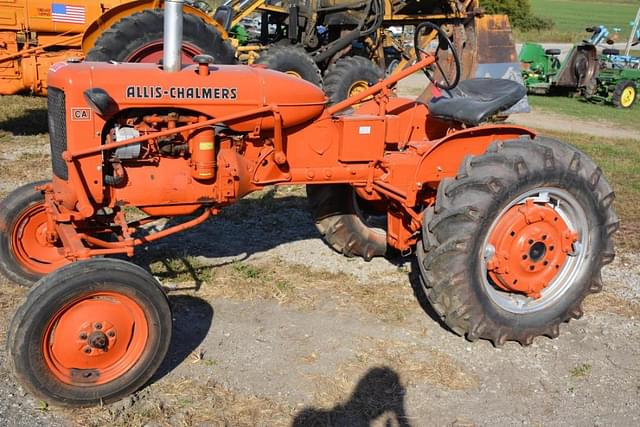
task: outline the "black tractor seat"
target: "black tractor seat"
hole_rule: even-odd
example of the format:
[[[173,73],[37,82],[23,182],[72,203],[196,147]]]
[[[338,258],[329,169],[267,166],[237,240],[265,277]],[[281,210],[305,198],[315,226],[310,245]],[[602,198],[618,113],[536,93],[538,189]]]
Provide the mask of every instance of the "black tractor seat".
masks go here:
[[[509,109],[521,100],[526,94],[526,88],[521,84],[515,81],[503,79],[479,78],[461,81],[454,89],[444,92],[443,96],[432,98],[427,105],[431,115],[439,118],[456,121],[469,125],[478,125],[496,114]]]

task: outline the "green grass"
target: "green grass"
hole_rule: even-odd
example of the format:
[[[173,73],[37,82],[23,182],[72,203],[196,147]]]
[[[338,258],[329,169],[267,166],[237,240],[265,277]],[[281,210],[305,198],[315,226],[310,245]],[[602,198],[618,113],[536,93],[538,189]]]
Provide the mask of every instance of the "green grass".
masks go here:
[[[613,187],[616,194],[615,209],[621,221],[621,228],[615,237],[619,247],[636,251],[640,249],[640,161],[640,145],[638,141],[618,139],[609,139],[576,134],[552,132],[545,131],[544,134],[554,137],[577,147],[593,158],[603,171],[607,179]]]
[[[575,378],[582,378],[586,377],[590,374],[592,370],[592,366],[589,364],[584,363],[586,364],[582,364],[575,367],[570,370],[570,375]]]
[[[608,104],[597,104],[578,98],[572,98],[564,96],[543,96],[529,95],[529,104],[536,110],[541,110],[547,112],[557,113],[574,117],[584,120],[602,122],[623,128],[640,131],[640,120],[637,119],[640,115],[640,103],[636,103],[631,109],[618,109]]]
[[[620,41],[627,41],[631,28],[629,24],[633,20],[640,5],[636,0],[616,0],[610,1],[586,0],[531,0],[532,10],[535,15],[542,17],[549,17],[554,21],[555,27],[550,31],[539,32],[535,31],[525,33],[516,32],[517,40],[536,41],[577,42],[588,36],[584,30],[587,26],[605,25],[610,31],[617,27],[621,29]]]

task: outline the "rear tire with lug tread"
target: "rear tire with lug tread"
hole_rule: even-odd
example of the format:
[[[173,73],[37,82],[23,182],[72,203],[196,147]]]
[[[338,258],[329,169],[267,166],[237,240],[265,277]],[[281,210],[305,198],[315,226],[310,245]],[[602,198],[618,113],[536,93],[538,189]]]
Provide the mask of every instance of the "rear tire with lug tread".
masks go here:
[[[86,60],[104,62],[112,61],[125,62],[157,62],[162,56],[162,49],[164,25],[164,14],[162,9],[153,9],[135,13],[120,20],[102,34],[87,54]],[[182,50],[183,56],[192,57],[199,54],[205,54],[213,56],[215,64],[236,64],[234,49],[228,41],[224,40],[218,30],[213,26],[207,23],[201,18],[185,12],[183,27],[183,45]]]
[[[321,71],[308,53],[303,48],[293,45],[271,45],[267,51],[261,54],[256,63],[265,65],[269,69],[282,72],[305,80],[319,87],[323,86]]]
[[[370,60],[366,58],[357,56],[341,58],[334,64],[329,67],[325,75],[325,91],[329,97],[331,104],[335,104],[361,92],[384,78],[384,73],[380,68]]]
[[[47,218],[44,205],[44,194],[34,188],[48,183],[48,181],[41,181],[25,185],[16,189],[0,202],[0,273],[14,282],[23,286],[30,286],[48,273],[66,264],[67,260],[58,252],[56,246],[47,244],[43,233]]]
[[[47,276],[31,289],[24,304],[17,311],[10,325],[7,341],[9,357],[15,375],[28,390],[36,396],[50,403],[62,406],[81,407],[116,401],[134,392],[148,382],[163,361],[169,347],[172,317],[168,301],[157,281],[146,271],[131,263],[115,259],[94,259],[75,263],[62,268]]]
[[[386,231],[368,225],[362,213],[355,205],[357,198],[352,187],[348,185],[334,184],[321,184],[319,185],[307,185],[307,196],[316,227],[322,235],[326,243],[338,252],[348,257],[362,257],[368,262],[374,257],[385,256],[387,252]]]
[[[599,292],[602,288],[601,269],[614,259],[613,234],[620,224],[612,206],[614,194],[601,171],[589,157],[575,148],[552,139],[523,137],[517,140],[493,143],[484,155],[466,158],[455,177],[443,180],[439,185],[436,204],[425,212],[422,243],[417,245],[417,252],[421,283],[429,301],[442,320],[455,332],[473,341],[480,338],[491,340],[497,347],[510,339],[527,346],[538,336],[557,337],[560,323],[582,316],[582,302],[588,294]],[[551,218],[563,219],[569,229],[583,231],[576,238],[564,263],[558,262],[558,272],[550,279],[541,273],[523,271],[519,278],[548,278],[539,296],[514,290],[506,291],[496,284],[488,272],[496,255],[491,253],[490,239],[506,241],[500,225],[507,221],[522,223],[519,229],[514,224],[511,236],[520,237],[520,230],[528,230],[528,225],[541,221],[540,227],[552,227],[540,218],[526,222],[517,215],[517,209],[527,210],[527,201],[531,207],[542,209],[542,214],[552,213]],[[533,243],[528,254],[541,261],[543,252]],[[506,246],[513,249],[525,241],[516,241]],[[539,265],[540,272],[548,272],[543,265]],[[496,230],[503,235],[495,237],[492,232]]]

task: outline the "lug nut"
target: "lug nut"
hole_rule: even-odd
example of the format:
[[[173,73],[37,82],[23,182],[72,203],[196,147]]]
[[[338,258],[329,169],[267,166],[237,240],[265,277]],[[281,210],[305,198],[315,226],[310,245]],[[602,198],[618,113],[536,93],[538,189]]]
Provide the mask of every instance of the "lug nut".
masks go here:
[[[102,329],[102,325],[101,323],[97,323],[94,325],[95,329],[99,329],[98,330]]]
[[[90,347],[88,347],[88,346],[84,348],[84,352],[88,354],[92,352],[90,351],[92,351]]]
[[[87,335],[85,332],[82,332],[80,335],[80,339],[85,340],[86,340],[88,336]]]
[[[113,331],[109,331],[108,334],[109,337],[113,337],[115,336],[115,332]]]

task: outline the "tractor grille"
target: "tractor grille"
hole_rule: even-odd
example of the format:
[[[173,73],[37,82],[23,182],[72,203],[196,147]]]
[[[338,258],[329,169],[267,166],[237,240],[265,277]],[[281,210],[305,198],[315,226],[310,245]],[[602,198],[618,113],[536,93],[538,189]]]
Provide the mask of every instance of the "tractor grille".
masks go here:
[[[62,153],[67,150],[66,117],[66,109],[65,94],[63,90],[49,86],[48,91],[48,123],[50,139],[52,166],[53,172],[59,179],[68,180],[68,168],[67,164],[63,158]]]

